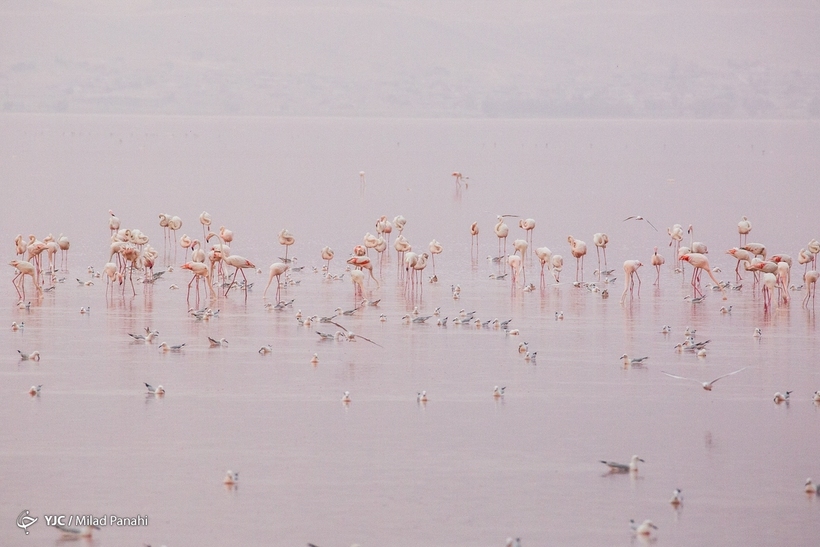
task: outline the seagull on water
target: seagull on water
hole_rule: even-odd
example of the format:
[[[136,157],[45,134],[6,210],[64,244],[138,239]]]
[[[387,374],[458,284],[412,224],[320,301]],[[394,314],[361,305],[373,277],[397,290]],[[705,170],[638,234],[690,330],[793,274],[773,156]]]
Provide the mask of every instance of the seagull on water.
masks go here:
[[[632,455],[631,459],[629,464],[624,464],[612,461],[599,460],[603,463],[609,467],[610,472],[615,473],[638,472],[638,462],[644,462],[646,461],[636,455]]]
[[[156,388],[151,385],[147,383],[144,383],[147,389],[148,393],[161,396],[165,394],[165,391],[162,385],[158,385]]]

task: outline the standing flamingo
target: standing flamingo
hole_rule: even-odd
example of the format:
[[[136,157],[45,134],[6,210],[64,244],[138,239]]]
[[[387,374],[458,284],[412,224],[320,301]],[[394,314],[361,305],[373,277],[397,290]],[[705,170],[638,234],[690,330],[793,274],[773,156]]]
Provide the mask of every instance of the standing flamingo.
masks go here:
[[[608,244],[609,240],[607,234],[603,233],[595,233],[593,236],[593,242],[596,247],[596,251],[598,262],[598,274],[600,280],[601,264],[600,255],[603,250],[604,262],[604,270],[607,270],[606,248]]]
[[[210,214],[203,210],[199,217],[200,222],[203,228],[203,238],[207,240],[207,233],[210,227],[212,221]]]
[[[109,210],[109,228],[112,235],[117,232],[120,228],[120,219],[116,216],[112,210]]]
[[[763,273],[762,280],[763,287],[762,291],[764,303],[764,312],[770,310],[772,306],[772,293],[776,286],[777,280],[775,274],[766,272],[767,273]]]
[[[805,266],[804,269],[804,276],[808,269],[808,264],[812,262],[813,257],[812,253],[804,248],[801,248],[798,254],[798,263]]]
[[[179,243],[182,248],[185,249],[185,261],[187,261],[188,252],[192,245],[192,240],[187,234],[183,234],[180,239]]]
[[[354,298],[359,297],[363,297],[365,290],[364,285],[364,281],[365,277],[363,271],[354,269],[350,273],[350,277],[352,282],[354,286]]]
[[[159,224],[163,231],[164,245],[164,249],[163,254],[165,255],[167,251],[167,246],[171,238],[169,227],[170,215],[161,213],[157,216],[159,216]]]
[[[813,238],[807,245],[808,251],[812,253],[813,257],[812,264],[814,268],[816,261],[816,256],[820,251],[820,242]]]
[[[277,303],[280,298],[280,279],[281,275],[287,271],[289,267],[286,263],[276,262],[270,266],[269,280],[266,286],[265,290],[263,294],[263,298],[265,298],[268,289],[275,276],[277,278],[276,297]]]
[[[237,272],[242,273],[245,284],[245,292],[247,298],[247,279],[243,270],[250,268],[255,268],[255,265],[243,257],[238,255],[231,255],[223,257],[223,261],[230,266],[235,267],[233,278],[225,292],[226,297],[229,291],[236,282]]]
[[[690,235],[690,243],[689,248],[692,253],[703,254],[708,254],[708,250],[705,244],[701,242],[693,241],[693,234],[694,232],[692,223],[690,224],[687,231]]]
[[[435,261],[435,255],[442,253],[443,249],[442,244],[435,239],[433,239],[428,246],[431,256],[432,263],[433,267],[433,275],[436,276]]]
[[[173,242],[176,241],[176,234],[178,230],[182,228],[182,219],[178,216],[171,216],[168,221],[168,225],[169,233],[172,232],[172,234],[169,238],[169,245],[173,245]],[[174,246],[174,261],[176,261],[176,246]]]
[[[497,223],[494,228],[495,233],[498,238],[498,257],[503,257],[506,253],[506,240],[509,233],[509,226],[503,221],[504,217],[513,216],[511,215],[499,215],[497,218]],[[503,245],[501,244],[503,239]]]
[[[106,278],[106,296],[109,290],[109,284],[113,297],[113,293],[114,287],[113,286],[114,282],[118,281],[121,285],[123,281],[123,276],[118,270],[117,263],[109,262],[105,264],[103,270],[103,274]]]
[[[554,254],[551,259],[552,269],[553,276],[556,282],[560,282],[560,274],[562,271],[564,263],[562,255],[558,254]]]
[[[784,303],[788,303],[790,299],[789,289],[790,277],[790,267],[788,262],[783,261],[781,262],[777,262],[777,268],[776,277],[777,285]]]
[[[199,240],[194,239],[191,244],[191,262],[204,263],[207,257],[206,254],[199,241]]]
[[[658,254],[658,248],[659,247],[655,246],[653,255],[651,259],[651,263],[656,269],[657,274],[656,279],[655,285],[659,286],[660,272],[660,267],[666,262],[663,256]]]
[[[392,231],[392,224],[388,221],[386,216],[382,214],[376,221],[375,225],[377,234],[384,237],[386,234],[386,239],[389,244],[389,236]]]
[[[478,242],[479,228],[477,222],[473,222],[470,227],[471,239],[471,254],[472,252],[473,242],[476,248],[476,256],[478,251]]]
[[[360,170],[359,174],[360,180],[360,193],[364,193],[366,186],[365,172]]]
[[[345,262],[353,266],[357,269],[367,269],[371,278],[373,279],[376,284],[378,289],[380,285],[379,281],[374,277],[373,272],[373,267],[370,258],[366,256],[356,256],[354,255]]]
[[[278,235],[279,243],[284,246],[285,246],[286,250],[284,260],[283,262],[288,263],[288,251],[289,247],[295,243],[295,239],[293,235],[286,229],[282,229]]]
[[[374,235],[369,232],[367,232],[363,238],[363,242],[366,249],[366,253],[369,257],[369,250],[375,248],[378,243],[378,237]]]
[[[70,248],[70,242],[68,238],[61,233],[57,239],[57,243],[61,251],[61,270],[67,271],[68,252]]]
[[[23,258],[26,251],[26,245],[23,236],[19,233],[15,239],[15,247],[18,258]]]
[[[673,254],[676,258],[676,264],[680,262],[680,255],[679,251],[681,242],[683,237],[683,230],[681,224],[674,224],[673,226],[667,229],[667,231],[670,236],[670,241],[669,246],[673,247]]]
[[[700,277],[701,271],[705,270],[708,274],[716,286],[720,288],[721,292],[724,294],[723,299],[726,300],[725,292],[723,286],[715,277],[710,267],[708,260],[705,255],[698,253],[694,253],[690,252],[681,256],[681,260],[688,262],[693,266],[692,284],[693,288],[693,298],[703,295],[698,286],[700,281]]]
[[[532,244],[533,232],[536,225],[535,219],[529,218],[525,219],[519,219],[519,227],[525,230],[525,238],[529,244]]]
[[[586,243],[580,240],[577,240],[571,236],[568,236],[568,242],[570,243],[572,256],[576,259],[576,282],[583,281],[583,259],[587,251]]]
[[[637,271],[643,264],[638,260],[626,260],[623,265],[625,278],[624,283],[624,291],[623,291],[620,303],[623,304],[628,291],[631,299],[635,280],[636,277],[638,281],[638,295],[640,291],[641,282]]]
[[[753,243],[747,244],[741,248],[750,252],[756,256],[760,256],[764,260],[766,260],[767,252],[765,245],[757,243]]]
[[[742,216],[742,220],[738,222],[739,242],[739,246],[742,246],[746,241],[748,235],[752,228],[751,224],[748,220],[746,216]]]
[[[227,243],[231,243],[234,235],[232,230],[228,229],[224,226],[220,226],[219,233],[223,241]]]
[[[461,181],[465,181],[465,186],[467,185],[466,180],[470,179],[468,178],[470,177],[465,177],[462,173],[458,171],[454,171],[451,176],[455,177],[457,188],[461,188]]]
[[[328,271],[330,262],[334,257],[334,251],[328,246],[324,246],[321,251],[321,256],[323,260],[327,261],[326,267]]]
[[[394,247],[397,252],[397,260],[401,263],[404,261],[406,254],[412,250],[412,247],[406,238],[401,234],[400,234],[394,243]]]
[[[403,234],[403,230],[405,226],[407,221],[406,220],[402,215],[396,215],[398,216],[394,217],[393,224],[399,232],[400,236],[401,235]]]

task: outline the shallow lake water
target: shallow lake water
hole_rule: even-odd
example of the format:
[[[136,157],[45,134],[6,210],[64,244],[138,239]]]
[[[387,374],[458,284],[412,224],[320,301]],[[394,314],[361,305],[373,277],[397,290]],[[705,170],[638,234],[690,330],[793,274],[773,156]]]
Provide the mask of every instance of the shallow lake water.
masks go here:
[[[49,546],[62,541],[58,530],[46,526],[45,515],[148,516],[148,526],[104,526],[85,542],[95,545],[423,545],[503,546],[507,537],[520,537],[523,545],[631,545],[630,519],[654,521],[657,545],[811,544],[820,533],[820,498],[803,494],[805,477],[820,479],[820,408],[811,398],[820,385],[815,309],[801,306],[805,287],[765,313],[761,291],[746,272],[741,290],[711,291],[701,304],[691,304],[690,266],[676,274],[666,227],[691,224],[720,280],[734,282],[735,260],[723,251],[738,244],[737,222],[746,214],[754,225],[748,239],[794,257],[792,283],[802,285],[798,251],[818,234],[816,180],[820,126],[806,122],[376,120],[3,115],[0,127],[0,160],[5,198],[0,206],[0,235],[10,262],[16,234],[64,234],[72,240],[67,269],[40,299],[26,279],[27,308],[19,309],[10,266],[2,289],[0,466],[6,470],[0,502],[0,544]],[[336,251],[329,273],[344,274],[345,261],[381,215],[407,217],[404,234],[418,253],[435,237],[445,249],[422,275],[422,284],[408,288],[392,244],[381,260],[371,251],[379,286],[370,279],[363,297],[381,302],[337,319],[340,325],[375,342],[322,341],[315,331],[335,333],[336,325],[299,326],[295,314],[326,316],[360,303],[347,273],[340,281],[324,278],[320,250],[327,244]],[[235,232],[232,252],[249,258],[263,273],[247,270],[253,289],[195,303],[182,248],[165,249],[158,214],[179,215],[184,224],[176,235],[202,239],[201,211]],[[140,228],[160,254],[155,272],[175,266],[152,284],[141,283],[142,272],[107,294],[105,281],[88,273],[109,261],[109,208],[130,228]],[[537,223],[524,267],[530,292],[510,283],[509,269],[487,259],[499,253],[493,227],[499,213],[534,218]],[[588,243],[583,279],[596,281],[595,231],[608,233],[607,261],[616,280],[597,285],[611,296],[572,285],[577,271],[566,239],[570,234]],[[285,227],[295,235],[293,284],[281,289],[284,311],[268,310],[275,288],[263,299],[269,265],[285,254],[276,234]],[[559,284],[548,272],[542,285],[533,248],[545,245],[565,258]],[[641,259],[641,290],[621,303],[626,259]],[[462,309],[483,320],[510,320],[517,337],[500,329],[453,324]],[[674,350],[688,326],[708,345],[706,357]],[[627,461],[634,453],[645,459],[636,474],[611,474],[599,460]],[[660,371],[705,381],[745,367],[742,372],[718,381],[711,392]],[[666,258],[657,287],[650,259],[655,245]],[[26,534],[14,522],[24,509],[39,519]],[[525,231],[510,216],[506,253]],[[161,333],[151,344],[131,340],[147,326]],[[219,314],[199,321],[187,310],[209,306]],[[623,366],[623,354],[649,357],[645,366]],[[427,324],[407,324],[400,318],[417,308]],[[241,473],[237,488],[221,484],[227,469]],[[143,382],[165,386],[165,397],[146,395]],[[472,250],[469,225],[479,223],[479,250]],[[17,350],[42,353],[39,361],[20,361]],[[186,345],[180,353],[158,351],[162,342]],[[517,349],[523,341],[538,358],[527,362]],[[677,487],[685,500],[677,510],[668,502]],[[459,190],[451,173],[456,169],[470,179]],[[773,394],[793,390],[788,403],[774,404]],[[210,348],[207,337],[228,339],[228,347]],[[494,385],[507,387],[503,398],[492,397]],[[38,397],[26,394],[32,384],[43,384]],[[641,214],[659,229],[641,221],[622,219]]]

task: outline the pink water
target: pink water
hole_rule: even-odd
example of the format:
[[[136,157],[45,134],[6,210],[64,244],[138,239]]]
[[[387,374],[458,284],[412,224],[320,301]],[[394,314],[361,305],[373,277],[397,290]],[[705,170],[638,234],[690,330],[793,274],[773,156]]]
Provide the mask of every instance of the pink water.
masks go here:
[[[5,281],[0,378],[0,468],[5,469],[0,508],[0,544],[53,546],[61,534],[45,525],[44,515],[148,515],[148,527],[106,527],[94,533],[93,545],[423,545],[501,546],[509,535],[531,545],[626,545],[634,542],[628,520],[654,520],[658,545],[811,544],[820,532],[820,499],[803,495],[805,477],[820,479],[820,409],[810,398],[820,387],[815,311],[801,307],[804,290],[768,314],[748,273],[741,291],[711,292],[699,306],[688,303],[689,277],[674,274],[665,227],[693,224],[722,280],[733,280],[734,260],[722,251],[737,244],[736,222],[745,214],[754,223],[750,239],[795,257],[793,283],[801,284],[797,253],[816,233],[818,124],[791,122],[469,121],[30,116],[5,115],[0,126],[0,161],[5,199],[0,206],[0,234],[10,261],[14,235],[65,233],[72,241],[66,280],[39,300],[26,282],[30,311],[16,309],[17,292]],[[128,227],[139,228],[164,255],[158,213],[180,215],[181,232],[202,239],[201,211],[236,232],[232,249],[263,268],[247,298],[238,291],[208,304],[220,314],[205,322],[189,316],[182,249],[162,262],[178,266],[155,283],[107,296],[104,281],[83,287],[89,264],[100,270],[108,257],[108,208]],[[339,323],[379,343],[320,341],[314,330],[335,332],[335,326],[299,327],[294,314],[322,316],[357,305],[348,277],[330,282],[310,268],[321,267],[320,248],[328,244],[336,250],[330,273],[343,273],[343,261],[382,215],[407,217],[405,235],[420,253],[434,237],[445,247],[436,260],[438,285],[426,282],[408,296],[392,248],[366,297],[382,301]],[[485,258],[498,252],[493,227],[497,213],[536,218],[534,244],[565,256],[562,282],[528,292],[488,277],[502,271]],[[572,286],[576,268],[565,239],[571,234],[588,242],[585,278],[597,267],[591,234],[609,233],[608,264],[616,270],[610,298]],[[288,253],[306,267],[282,293],[294,309],[267,311],[262,296],[268,265],[284,254],[275,234],[287,227],[298,240]],[[482,319],[511,319],[521,336],[451,323],[462,308]],[[621,306],[624,259],[643,260],[641,295]],[[672,350],[688,325],[710,344],[705,359]],[[608,475],[601,459],[625,461],[634,453],[645,459],[637,475]],[[407,325],[399,319],[417,306],[424,316],[439,306],[449,325]],[[711,393],[659,371],[707,380],[745,366],[749,369],[718,382]],[[648,260],[655,245],[667,259],[658,289]],[[162,333],[154,344],[133,343],[128,335],[149,326]],[[14,522],[25,508],[39,518],[26,535]],[[619,355],[650,356],[645,368],[623,368]],[[480,250],[471,258],[469,224],[480,222]],[[227,468],[241,473],[239,487],[228,491],[221,482]],[[181,354],[158,352],[158,341],[187,344]],[[143,382],[166,387],[164,398],[146,397]],[[682,488],[685,502],[677,511],[668,502],[674,488]],[[524,340],[539,358],[527,363],[516,349]],[[42,353],[40,362],[19,361],[16,349]],[[526,279],[539,285],[537,260],[529,258]],[[457,169],[471,178],[459,192],[450,173]],[[788,404],[774,405],[773,392],[794,390]],[[209,349],[206,336],[228,339],[229,347]],[[660,230],[622,218],[636,214],[649,218]],[[511,217],[508,249],[523,233]],[[507,386],[502,400],[492,398],[493,385]],[[38,398],[25,393],[32,384],[44,385]],[[264,343],[275,347],[271,356],[256,353]],[[461,285],[461,299],[452,299],[450,285]],[[421,389],[430,397],[426,406],[415,401]],[[26,322],[22,331],[8,329],[12,321]],[[339,400],[349,389],[352,404]]]

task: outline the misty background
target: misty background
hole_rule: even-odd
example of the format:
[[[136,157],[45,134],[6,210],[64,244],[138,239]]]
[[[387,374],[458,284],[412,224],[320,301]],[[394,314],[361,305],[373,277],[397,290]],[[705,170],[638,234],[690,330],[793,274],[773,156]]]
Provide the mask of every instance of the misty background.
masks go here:
[[[802,119],[820,117],[820,7],[815,1],[713,2],[612,1],[532,2],[331,0],[218,2],[205,0],[59,1],[44,2],[5,1],[0,9],[0,112],[389,117],[522,117]]]

